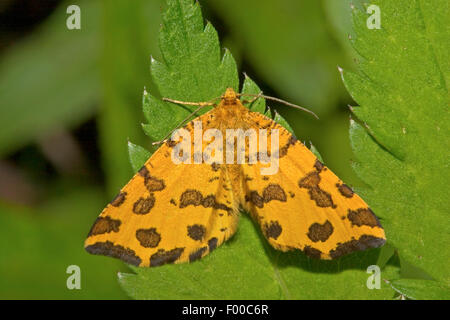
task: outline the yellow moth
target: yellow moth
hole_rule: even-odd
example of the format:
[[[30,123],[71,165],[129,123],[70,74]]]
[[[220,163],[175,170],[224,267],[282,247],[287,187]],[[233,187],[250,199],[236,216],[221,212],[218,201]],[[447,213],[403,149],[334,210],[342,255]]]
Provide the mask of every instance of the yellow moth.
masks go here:
[[[115,257],[135,266],[150,267],[171,263],[192,262],[208,254],[236,232],[241,209],[246,210],[259,225],[264,236],[274,248],[284,251],[298,249],[313,258],[333,259],[352,252],[382,246],[385,242],[385,233],[378,220],[366,203],[314,156],[312,152],[296,139],[284,128],[269,118],[244,107],[233,89],[227,89],[216,107],[187,124],[176,138],[166,140],[99,216],[91,229],[85,244],[86,250],[91,253]],[[263,170],[269,168],[274,163],[262,159],[261,155],[252,153],[249,136],[243,140],[245,148],[239,156],[239,147],[227,138],[227,130],[236,130],[262,132],[266,134],[257,136],[258,146],[265,145],[268,158],[276,156],[277,168],[265,175]],[[210,129],[218,130],[221,138],[211,135],[206,140],[203,134]],[[196,125],[202,129],[200,146],[195,135]],[[187,154],[178,147],[184,144],[191,149],[191,154]],[[173,161],[176,155],[182,156],[180,161]],[[272,138],[277,133],[276,148]]]

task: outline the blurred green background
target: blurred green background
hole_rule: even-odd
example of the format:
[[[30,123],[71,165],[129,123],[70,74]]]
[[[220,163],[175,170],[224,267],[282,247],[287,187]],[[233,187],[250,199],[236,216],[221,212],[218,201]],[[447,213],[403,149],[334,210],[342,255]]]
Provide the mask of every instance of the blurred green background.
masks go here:
[[[151,141],[143,135],[142,94],[144,88],[157,95],[149,73],[150,55],[160,58],[157,40],[164,0],[57,1],[1,0],[0,5],[0,299],[92,299],[127,298],[118,285],[116,273],[128,269],[121,261],[105,257],[88,255],[83,248],[84,239],[96,217],[111,198],[130,178],[132,173],[128,158],[127,140],[150,148]],[[237,61],[242,79],[244,71],[268,94],[310,108],[320,116],[320,121],[296,110],[272,103],[268,104],[288,120],[298,138],[317,147],[327,165],[350,186],[360,184],[350,166],[352,155],[348,136],[349,114],[347,105],[354,103],[343,87],[337,67],[353,68],[353,54],[348,44],[348,38],[351,33],[350,0],[202,0],[203,15],[218,30],[222,46],[229,48]],[[67,6],[75,4],[81,8],[81,30],[67,30]],[[81,269],[81,290],[68,290],[66,285],[68,265],[78,265]]]

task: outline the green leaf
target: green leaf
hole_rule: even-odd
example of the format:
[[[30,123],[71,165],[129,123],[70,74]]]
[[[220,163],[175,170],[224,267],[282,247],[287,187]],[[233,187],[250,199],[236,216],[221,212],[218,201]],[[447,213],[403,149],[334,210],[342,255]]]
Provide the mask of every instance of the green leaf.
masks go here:
[[[249,77],[245,74],[245,78],[242,90],[242,94],[259,94],[262,92],[256,83]],[[250,104],[248,103],[244,103],[244,105],[252,111],[254,112],[258,112],[262,114],[264,114],[266,109],[266,103],[264,98],[259,98],[255,100]],[[241,97],[241,101],[251,101],[256,97],[242,95],[244,96]]]
[[[352,7],[363,8],[362,3],[366,0],[343,0],[339,1],[331,0],[324,0],[323,3],[324,10],[328,20],[333,27],[330,28],[341,45],[344,48],[347,55],[354,57],[355,53],[349,41],[354,35],[352,23]],[[351,67],[354,67],[354,64],[352,63]]]
[[[393,289],[405,297],[410,299],[419,300],[450,300],[450,291],[449,287],[442,284],[436,281],[425,280],[411,279],[401,279],[390,282]]]
[[[450,178],[448,167],[450,144],[448,83],[450,74],[448,51],[450,44],[450,36],[444,8],[448,8],[448,1],[400,0],[396,1],[379,0],[370,2],[379,6],[381,13],[381,29],[368,29],[366,25],[368,13],[354,8],[353,17],[356,34],[353,45],[360,56],[357,73],[343,71],[343,79],[350,93],[360,106],[352,109],[354,113],[364,125],[351,121],[350,133],[353,149],[358,160],[354,165],[355,172],[370,186],[361,191],[362,196],[380,217],[390,243],[397,248],[400,258],[417,267],[448,288],[450,282],[448,264],[450,253],[446,246],[449,242],[448,215],[449,202],[448,185]]]
[[[145,163],[149,158],[152,155],[149,151],[142,147],[138,145],[136,145],[130,142],[128,142],[128,148],[130,161],[133,171],[136,172],[141,168],[142,168]]]
[[[168,8],[163,17],[163,22],[160,32],[160,39],[159,43],[163,59],[162,63],[152,58],[151,65],[151,73],[160,95],[167,98],[193,102],[209,101],[222,95],[226,88],[230,87],[238,91],[238,79],[236,65],[234,60],[230,53],[226,50],[222,58],[216,29],[209,23],[204,26],[199,4],[184,0],[167,0]],[[150,93],[144,103],[144,113],[149,123],[144,126],[145,132],[153,139],[157,140],[162,138],[193,111],[196,107],[188,107],[162,102]],[[159,121],[153,121],[156,117]]]
[[[384,267],[392,257],[395,253],[395,247],[394,247],[388,243],[381,248],[377,263],[376,263],[380,268],[384,268]]]
[[[206,257],[192,263],[169,265],[152,268],[131,267],[135,274],[119,273],[119,282],[128,295],[137,299],[317,299],[384,299],[391,298],[394,292],[390,286],[383,281],[381,290],[369,290],[365,284],[369,275],[365,272],[368,266],[376,263],[379,250],[371,250],[350,255],[335,261],[324,261],[312,260],[298,251],[286,253],[273,249],[261,234],[259,227],[252,222],[246,213],[242,213],[237,233],[228,241]],[[221,94],[226,87],[238,87],[235,64],[227,63],[229,70],[225,71],[224,63],[217,59],[210,63],[203,52],[219,52],[219,44],[216,37],[206,36],[205,33],[216,35],[212,26],[202,27],[202,20],[198,5],[190,0],[170,0],[163,21],[163,27],[161,31],[161,46],[164,62],[152,61],[152,73],[162,96],[187,101],[205,101]],[[161,137],[167,134],[167,128],[173,129],[179,120],[189,114],[189,109],[162,102],[151,94],[144,98],[144,110],[149,123],[144,127],[146,131],[151,130],[152,136]],[[129,147],[130,158],[143,160],[148,155],[142,148]],[[383,271],[383,277],[392,278],[397,274],[397,267],[388,264]],[[246,79],[244,90],[259,93],[259,88],[250,79]],[[258,101],[258,105],[251,105],[260,112],[265,112]],[[233,61],[227,52],[223,60]],[[220,72],[227,74],[226,78],[219,76]],[[153,118],[158,113],[161,117]],[[199,67],[203,72],[198,73]]]
[[[275,110],[275,112],[274,121],[278,123],[284,127],[295,137],[295,134],[293,130],[287,121]]]
[[[323,159],[321,155],[315,146],[311,143],[310,146],[310,150],[319,160],[320,161],[323,163],[324,163]]]

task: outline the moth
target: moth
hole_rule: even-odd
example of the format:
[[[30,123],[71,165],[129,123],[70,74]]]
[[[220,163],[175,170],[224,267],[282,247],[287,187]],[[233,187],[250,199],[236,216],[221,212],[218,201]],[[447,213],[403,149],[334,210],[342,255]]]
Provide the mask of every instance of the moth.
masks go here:
[[[140,267],[152,267],[172,263],[192,262],[210,253],[236,232],[240,211],[247,211],[259,225],[264,236],[273,247],[282,251],[299,249],[312,258],[325,259],[334,259],[353,252],[382,246],[386,240],[384,231],[379,221],[368,205],[320,161],[314,154],[283,127],[264,115],[251,111],[242,104],[237,93],[229,87],[220,99],[220,103],[214,108],[185,125],[182,129],[190,135],[190,140],[194,141],[195,126],[200,124],[204,132],[210,129],[220,130],[223,138],[222,148],[230,147],[230,142],[226,138],[227,129],[264,131],[267,136],[267,152],[278,157],[278,168],[276,173],[264,175],[261,170],[270,165],[264,161],[233,163],[225,162],[227,153],[217,149],[215,154],[222,154],[223,161],[198,163],[195,151],[182,161],[173,161],[173,155],[180,152],[178,148],[183,139],[167,139],[102,212],[93,225],[85,242],[85,248],[89,253],[110,256]],[[249,142],[245,140],[244,160],[249,160],[253,154],[248,150]],[[204,151],[215,139],[202,141],[200,151]],[[278,146],[274,151],[271,136],[277,132]],[[233,145],[232,152],[238,153],[237,146]]]

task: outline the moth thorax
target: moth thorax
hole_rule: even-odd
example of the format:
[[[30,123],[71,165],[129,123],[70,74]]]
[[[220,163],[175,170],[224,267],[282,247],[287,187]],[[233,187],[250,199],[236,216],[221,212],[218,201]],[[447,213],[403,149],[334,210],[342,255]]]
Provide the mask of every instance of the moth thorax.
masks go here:
[[[237,97],[236,92],[231,88],[227,88],[227,89],[223,96],[222,95],[222,100],[224,105],[232,105],[236,103]]]

